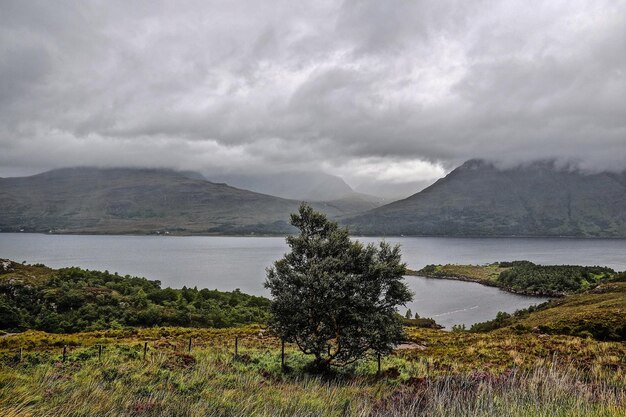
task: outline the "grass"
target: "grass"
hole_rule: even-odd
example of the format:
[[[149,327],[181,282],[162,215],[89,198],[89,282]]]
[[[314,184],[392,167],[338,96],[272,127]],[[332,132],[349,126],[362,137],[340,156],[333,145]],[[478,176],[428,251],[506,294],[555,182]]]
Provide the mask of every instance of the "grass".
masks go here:
[[[482,283],[483,284],[492,285],[496,283],[500,273],[509,269],[508,267],[500,267],[498,263],[483,265],[444,264],[446,265],[429,265],[419,271],[411,271],[411,275],[416,275],[437,278],[441,278],[456,279]]]
[[[538,310],[512,316],[510,325],[486,333],[448,332],[430,328],[406,327],[408,341],[382,362],[382,373],[378,374],[375,358],[369,358],[326,375],[310,374],[307,365],[310,359],[288,344],[286,351],[288,369],[282,370],[280,360],[280,343],[259,324],[220,329],[173,327],[129,328],[62,334],[30,330],[22,333],[0,335],[0,415],[5,416],[299,416],[386,417],[431,416],[626,416],[626,343],[618,341],[622,331],[626,332],[626,281],[615,279],[583,292],[555,300]],[[42,285],[54,270],[27,265],[16,268],[16,275],[8,272],[3,278],[27,282],[30,286]],[[482,267],[437,266],[440,273],[473,274],[474,279],[492,280],[501,272],[496,264]],[[239,356],[234,358],[235,336],[239,341]],[[145,360],[143,353],[144,342],[149,345]],[[64,347],[68,349],[66,360],[61,360]],[[193,345],[191,353],[186,351],[191,337]]]
[[[20,263],[9,261],[4,259],[0,259],[0,283],[7,283],[16,282],[26,284],[32,286],[41,286],[46,284],[54,275],[57,271],[40,264],[31,265],[26,263]]]
[[[626,416],[626,344],[565,336],[521,334],[506,330],[483,334],[453,333],[429,329],[407,329],[412,349],[403,349],[384,359],[382,376],[376,376],[376,362],[372,359],[364,360],[333,375],[322,376],[306,373],[308,358],[287,345],[288,372],[281,371],[278,341],[258,326],[227,329],[156,328],[107,331],[64,335],[30,332],[0,337],[0,415],[11,416],[302,416]],[[234,336],[240,336],[240,357],[233,356]],[[62,345],[70,345],[67,361],[61,362]],[[144,340],[150,344],[146,360],[142,360]],[[194,345],[190,356],[185,352],[190,336]],[[97,343],[105,346],[102,358],[98,359]],[[24,349],[22,362],[17,361],[20,346]]]
[[[619,340],[626,341],[626,282],[611,282],[602,284],[591,290],[578,294],[574,294],[561,299],[552,300],[545,309],[541,309],[517,321],[518,327],[537,328],[544,332],[576,335],[593,337],[606,340]]]

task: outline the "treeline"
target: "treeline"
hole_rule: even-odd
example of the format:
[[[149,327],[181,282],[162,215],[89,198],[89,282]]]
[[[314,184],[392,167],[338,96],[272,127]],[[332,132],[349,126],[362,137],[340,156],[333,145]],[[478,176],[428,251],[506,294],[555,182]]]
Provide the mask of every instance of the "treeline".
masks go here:
[[[183,287],[182,289],[162,288],[160,281],[96,271],[91,271],[73,267],[54,271],[50,277],[39,282],[20,279],[0,279],[0,329],[7,331],[34,329],[60,333],[67,333],[134,326],[150,327],[155,326],[225,327],[265,321],[268,316],[269,299],[245,294],[237,290],[231,292]]]
[[[517,310],[512,314],[500,311],[494,319],[483,322],[479,322],[472,325],[469,330],[471,332],[487,332],[513,325],[518,321],[529,316],[531,313],[549,308],[551,305],[549,301],[538,305],[532,305],[527,308]],[[517,326],[514,330],[526,331],[530,331],[531,329],[521,326]]]
[[[497,280],[502,286],[515,290],[522,290],[526,292],[535,292],[539,294],[552,294],[557,295],[576,292],[580,290],[584,290],[601,281],[609,279],[615,274],[614,270],[606,267],[592,266],[560,265],[538,265],[528,261],[516,261],[512,262],[500,262],[499,266],[508,269],[500,273]]]

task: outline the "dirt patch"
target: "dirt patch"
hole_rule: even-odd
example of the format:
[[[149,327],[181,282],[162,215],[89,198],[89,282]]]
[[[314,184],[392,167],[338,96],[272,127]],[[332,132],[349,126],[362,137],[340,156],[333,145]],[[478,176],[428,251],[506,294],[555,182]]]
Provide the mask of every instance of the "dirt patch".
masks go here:
[[[422,351],[426,349],[426,346],[422,345],[412,342],[405,342],[407,343],[402,343],[396,346],[394,350],[418,350]]]

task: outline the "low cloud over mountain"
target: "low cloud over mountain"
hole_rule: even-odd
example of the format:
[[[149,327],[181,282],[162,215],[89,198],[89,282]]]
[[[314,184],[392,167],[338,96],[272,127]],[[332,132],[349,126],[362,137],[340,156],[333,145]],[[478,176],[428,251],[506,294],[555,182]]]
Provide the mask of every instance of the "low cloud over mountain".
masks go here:
[[[626,32],[626,4],[623,0],[526,2],[326,1],[297,4],[293,2],[141,1],[28,2],[7,0],[0,5],[0,176],[29,174],[60,166],[83,165],[160,167],[197,170],[208,176],[234,173],[252,175],[298,170],[324,172],[340,176],[354,189],[365,193],[393,187],[408,195],[420,184],[432,182],[466,159],[480,157],[512,164],[545,157],[574,162],[586,170],[622,169],[626,163],[626,54],[622,51]]]

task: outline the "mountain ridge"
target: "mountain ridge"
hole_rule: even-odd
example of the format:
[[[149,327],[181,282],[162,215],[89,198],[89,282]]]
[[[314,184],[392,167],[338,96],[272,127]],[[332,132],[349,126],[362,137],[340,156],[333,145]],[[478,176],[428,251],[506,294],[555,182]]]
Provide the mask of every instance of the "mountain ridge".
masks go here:
[[[548,237],[552,236],[591,237],[626,237],[626,177],[624,173],[604,173],[587,174],[574,170],[558,168],[553,161],[539,161],[519,167],[499,169],[493,163],[473,158],[420,192],[409,197],[344,220],[354,233],[362,234],[445,236],[511,236]]]
[[[352,194],[351,198],[311,203],[314,208],[347,225],[353,234],[370,235],[459,236],[598,237],[626,238],[626,173],[584,173],[544,161],[503,169],[483,160],[470,160],[425,189],[407,198],[374,208],[370,200],[358,201],[358,193]],[[288,223],[289,215],[297,210],[300,202],[233,187],[224,183],[211,182],[197,172],[154,168],[109,168],[75,167],[57,169],[26,177],[0,178],[0,231],[22,231],[65,233],[139,234],[158,233],[185,234],[286,234],[294,231]]]
[[[300,202],[239,189],[228,185],[190,177],[189,173],[181,173],[173,170],[149,168],[106,168],[77,167],[58,169],[27,177],[0,178],[0,230],[5,231],[22,231],[68,233],[102,233],[111,234],[167,232],[181,234],[279,234],[291,232],[292,228],[288,223],[290,213],[297,211]],[[325,212],[331,216],[344,215],[342,211],[325,208]]]
[[[288,199],[312,202],[321,202],[346,206],[351,206],[353,210],[364,211],[378,207],[392,200],[356,191],[340,177],[322,172],[292,170],[267,174],[248,175],[242,174],[233,174],[209,176],[204,176],[207,180],[212,181],[223,182],[235,187]]]

